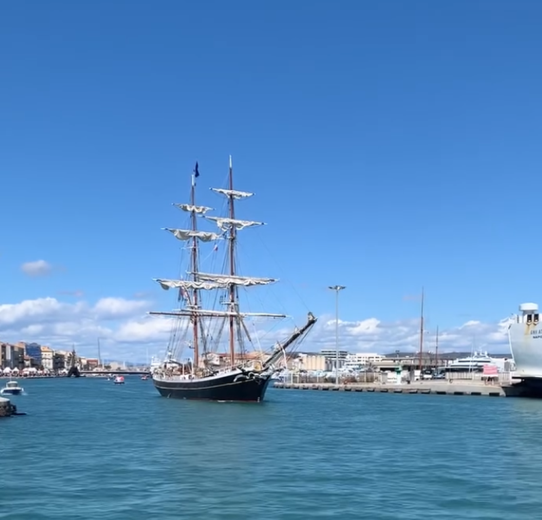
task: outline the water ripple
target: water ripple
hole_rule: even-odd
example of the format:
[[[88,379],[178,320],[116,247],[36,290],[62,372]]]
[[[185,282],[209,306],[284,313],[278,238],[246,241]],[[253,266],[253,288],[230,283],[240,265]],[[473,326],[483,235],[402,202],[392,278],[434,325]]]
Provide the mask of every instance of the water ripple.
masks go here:
[[[538,431],[542,422],[542,401],[532,401],[449,396],[361,394],[269,390],[269,400],[261,406],[177,401],[159,398],[151,383],[129,378],[122,388],[102,379],[24,381],[29,395],[16,397],[16,404],[30,415],[0,422],[0,519],[19,520],[70,519],[137,520],[145,518],[230,520],[257,519],[303,520],[314,518],[415,520],[426,518],[477,520],[503,518],[518,520],[537,518],[542,504],[542,483],[537,479],[542,462]]]

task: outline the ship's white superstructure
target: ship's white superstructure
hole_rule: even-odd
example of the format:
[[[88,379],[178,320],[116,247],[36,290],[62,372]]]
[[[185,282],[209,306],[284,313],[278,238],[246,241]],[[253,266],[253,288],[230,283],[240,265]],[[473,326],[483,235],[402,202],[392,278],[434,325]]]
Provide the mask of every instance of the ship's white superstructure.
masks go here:
[[[489,356],[487,352],[474,352],[472,355],[464,358],[459,358],[454,360],[447,365],[447,370],[462,371],[482,371],[485,364],[486,365],[490,365],[495,364],[495,360]]]
[[[534,303],[524,303],[519,306],[520,313],[512,318],[509,328],[509,339],[511,352],[515,363],[515,371],[513,376],[517,378],[542,378],[542,326],[539,313],[538,305]]]

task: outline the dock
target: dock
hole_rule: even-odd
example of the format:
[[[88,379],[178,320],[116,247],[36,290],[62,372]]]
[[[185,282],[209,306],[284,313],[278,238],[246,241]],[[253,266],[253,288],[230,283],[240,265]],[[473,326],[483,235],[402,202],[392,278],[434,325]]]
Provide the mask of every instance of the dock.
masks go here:
[[[393,384],[365,383],[351,383],[335,385],[334,383],[300,383],[274,382],[274,388],[281,389],[330,391],[351,392],[383,393],[404,394],[422,394],[464,396],[507,397],[505,393],[500,385],[466,381],[450,383],[446,381],[426,381],[410,384],[403,384],[399,385]]]

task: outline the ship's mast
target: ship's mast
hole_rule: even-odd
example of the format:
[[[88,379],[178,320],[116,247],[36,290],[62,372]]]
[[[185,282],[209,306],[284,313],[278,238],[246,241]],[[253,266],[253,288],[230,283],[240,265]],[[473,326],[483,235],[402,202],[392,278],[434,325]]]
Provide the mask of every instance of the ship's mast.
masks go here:
[[[228,198],[228,217],[205,215],[213,208],[195,205],[195,193],[196,179],[199,175],[197,162],[192,177],[192,185],[190,203],[174,204],[180,209],[191,214],[191,229],[181,229],[163,228],[180,240],[191,244],[190,264],[192,276],[188,279],[155,279],[164,290],[179,289],[179,300],[190,293],[186,307],[177,312],[151,312],[150,314],[190,317],[193,331],[194,367],[199,367],[200,349],[199,339],[203,340],[201,345],[205,350],[205,335],[201,328],[203,317],[225,319],[229,324],[229,345],[230,363],[233,368],[236,364],[236,332],[239,337],[237,341],[241,343],[241,330],[248,334],[242,319],[247,316],[258,316],[276,318],[285,318],[284,314],[239,312],[238,286],[250,287],[266,285],[277,282],[277,279],[238,275],[235,254],[238,230],[262,225],[266,223],[249,220],[239,220],[235,218],[235,200],[251,197],[253,193],[233,189],[233,169],[231,155],[229,161],[229,176],[228,189],[212,188],[210,189]],[[198,240],[205,242],[217,241],[224,238],[228,239],[228,246],[226,262],[226,273],[206,273],[198,270],[199,250]],[[227,295],[222,301],[227,306],[227,310],[219,311],[201,308],[198,293],[202,290],[217,290],[226,291]],[[197,231],[197,220],[201,216],[216,223],[221,233]]]
[[[103,369],[103,367],[101,359],[101,352],[100,343],[100,339],[98,336],[97,340],[98,354],[98,365],[100,369]]]
[[[420,378],[422,377],[421,370],[422,372],[423,355],[423,351],[424,329],[424,289],[422,286],[421,300],[421,304],[420,327],[420,343],[419,356],[420,374]]]
[[[229,253],[230,275],[235,277],[235,252],[236,230],[235,225],[231,224],[229,230]],[[229,218],[233,220],[235,217],[235,213],[233,191],[233,177],[232,158],[230,155],[229,160],[229,188],[230,192],[229,201]],[[234,316],[230,316],[229,321],[229,345],[231,366],[233,367],[235,364]],[[239,310],[236,307],[236,289],[234,284],[231,284],[229,288],[229,300],[230,312],[235,312]]]
[[[438,372],[438,356],[439,342],[438,344],[439,338],[439,329],[437,325],[436,333],[435,354],[435,359],[436,369]]]
[[[195,208],[195,195],[196,177],[199,176],[198,163],[196,162],[195,168],[192,174],[191,196],[190,199],[192,208],[191,215],[191,228],[194,233],[192,242],[191,261],[192,279],[197,282],[198,264],[198,240],[195,234],[197,230],[197,218]],[[191,315],[191,319],[193,326],[193,347],[194,351],[193,364],[193,370],[199,367],[198,318],[197,312],[193,312]],[[198,306],[198,291],[195,287],[192,292],[192,300],[191,302],[193,310],[197,310]]]

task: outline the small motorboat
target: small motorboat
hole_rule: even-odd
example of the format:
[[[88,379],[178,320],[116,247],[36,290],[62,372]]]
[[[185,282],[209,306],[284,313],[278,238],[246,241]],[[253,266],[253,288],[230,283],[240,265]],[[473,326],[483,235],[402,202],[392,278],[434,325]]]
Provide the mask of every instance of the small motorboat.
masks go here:
[[[116,376],[114,380],[114,384],[123,384],[125,383],[124,378],[123,376]]]
[[[147,380],[148,378],[148,376],[147,375],[143,375],[141,378],[141,380]]]
[[[19,386],[17,381],[8,381],[5,387],[0,390],[0,394],[5,395],[20,395],[24,390],[23,388]]]

